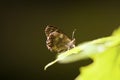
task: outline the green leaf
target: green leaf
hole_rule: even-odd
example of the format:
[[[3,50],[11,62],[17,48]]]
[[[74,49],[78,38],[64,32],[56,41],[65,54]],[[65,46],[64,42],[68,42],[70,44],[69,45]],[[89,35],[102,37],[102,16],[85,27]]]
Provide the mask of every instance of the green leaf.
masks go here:
[[[46,67],[45,65],[45,69],[53,64],[57,62],[62,63],[68,63],[73,62],[83,59],[90,57],[89,58],[93,59],[94,62],[90,65],[85,67],[80,68],[81,74],[75,79],[78,80],[120,80],[120,75],[119,77],[120,73],[120,27],[119,29],[114,31],[112,35],[107,37],[101,38],[91,41],[83,43],[79,45],[72,49],[65,52],[61,53],[58,55],[57,56],[56,60],[55,60],[47,65]]]
[[[94,60],[93,64],[90,65],[86,67],[84,67],[80,69],[81,73],[76,79],[77,80],[120,80],[120,46],[118,47],[117,45],[116,47],[112,47],[97,55],[93,58],[92,59]]]
[[[97,53],[96,51],[96,55],[93,55],[92,58],[94,61],[91,65],[84,67],[80,68],[81,74],[75,79],[78,80],[120,80],[120,28],[114,32],[113,35],[112,37],[111,35],[111,39],[110,39],[106,42],[102,44],[106,44],[109,40],[111,44],[111,45],[104,50],[104,51],[99,54],[97,54],[98,52]],[[100,46],[99,44],[98,46]]]

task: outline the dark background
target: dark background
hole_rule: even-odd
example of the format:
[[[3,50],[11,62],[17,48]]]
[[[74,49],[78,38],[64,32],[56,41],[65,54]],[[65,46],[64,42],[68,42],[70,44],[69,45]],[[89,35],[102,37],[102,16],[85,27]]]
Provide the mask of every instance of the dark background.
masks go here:
[[[73,29],[77,29],[75,36],[77,41],[76,45],[82,42],[87,41],[106,36],[110,35],[113,30],[117,28],[120,24],[120,2],[114,0],[112,1],[80,1],[72,0],[74,1],[51,1],[27,1],[10,1],[12,0],[4,2],[0,2],[0,16],[1,22],[0,29],[1,39],[0,43],[1,47],[0,57],[1,61],[0,66],[0,76],[1,80],[54,80],[73,80],[79,73],[79,67],[91,63],[91,60],[86,60],[74,63],[66,64],[58,64],[58,63],[52,66],[45,71],[43,69],[46,64],[55,59],[55,54],[51,53],[46,47],[45,40],[46,42],[46,37],[44,33],[44,30],[47,24],[58,26],[66,35],[71,36]]]

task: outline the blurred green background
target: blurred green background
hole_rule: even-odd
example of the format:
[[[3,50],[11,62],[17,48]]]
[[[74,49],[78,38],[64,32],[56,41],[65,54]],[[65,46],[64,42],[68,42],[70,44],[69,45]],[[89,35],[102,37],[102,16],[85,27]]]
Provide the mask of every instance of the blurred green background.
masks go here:
[[[1,2],[0,5],[1,24],[0,28],[1,38],[0,44],[1,44],[1,54],[0,58],[1,60],[0,71],[1,69],[0,75],[1,80],[54,80],[73,80],[79,73],[79,72],[78,68],[81,66],[86,65],[92,62],[91,60],[84,60],[79,62],[67,64],[56,64],[52,66],[45,71],[43,69],[46,64],[55,59],[55,54],[51,53],[46,47],[46,37],[44,33],[44,30],[47,24],[52,24],[50,25],[58,26],[64,33],[70,37],[71,37],[72,31],[77,28],[77,30],[75,34],[76,41],[76,45],[82,42],[87,41],[106,36],[110,35],[113,30],[117,28],[120,24],[120,6],[119,1],[95,1],[79,1],[81,0],[75,1],[53,1],[55,0],[47,1],[43,0],[45,1],[39,0],[41,1],[31,1],[27,2],[23,1],[11,1]]]

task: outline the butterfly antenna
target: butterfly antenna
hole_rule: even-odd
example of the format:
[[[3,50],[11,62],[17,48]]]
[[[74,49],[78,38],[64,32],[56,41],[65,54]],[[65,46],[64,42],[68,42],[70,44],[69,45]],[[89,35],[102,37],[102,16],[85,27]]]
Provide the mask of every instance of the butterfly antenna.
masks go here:
[[[74,29],[72,35],[72,39],[74,39],[74,36],[76,29]]]

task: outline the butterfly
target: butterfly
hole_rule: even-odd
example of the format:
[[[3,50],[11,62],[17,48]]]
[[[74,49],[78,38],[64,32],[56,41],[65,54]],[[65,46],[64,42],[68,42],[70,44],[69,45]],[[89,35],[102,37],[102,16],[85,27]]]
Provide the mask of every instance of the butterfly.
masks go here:
[[[45,29],[45,33],[47,38],[46,43],[47,48],[52,52],[59,53],[63,52],[75,47],[75,38],[73,38],[74,34],[75,31],[73,31],[72,39],[71,39],[67,36],[60,30],[56,27],[55,26],[47,25],[47,27]]]

